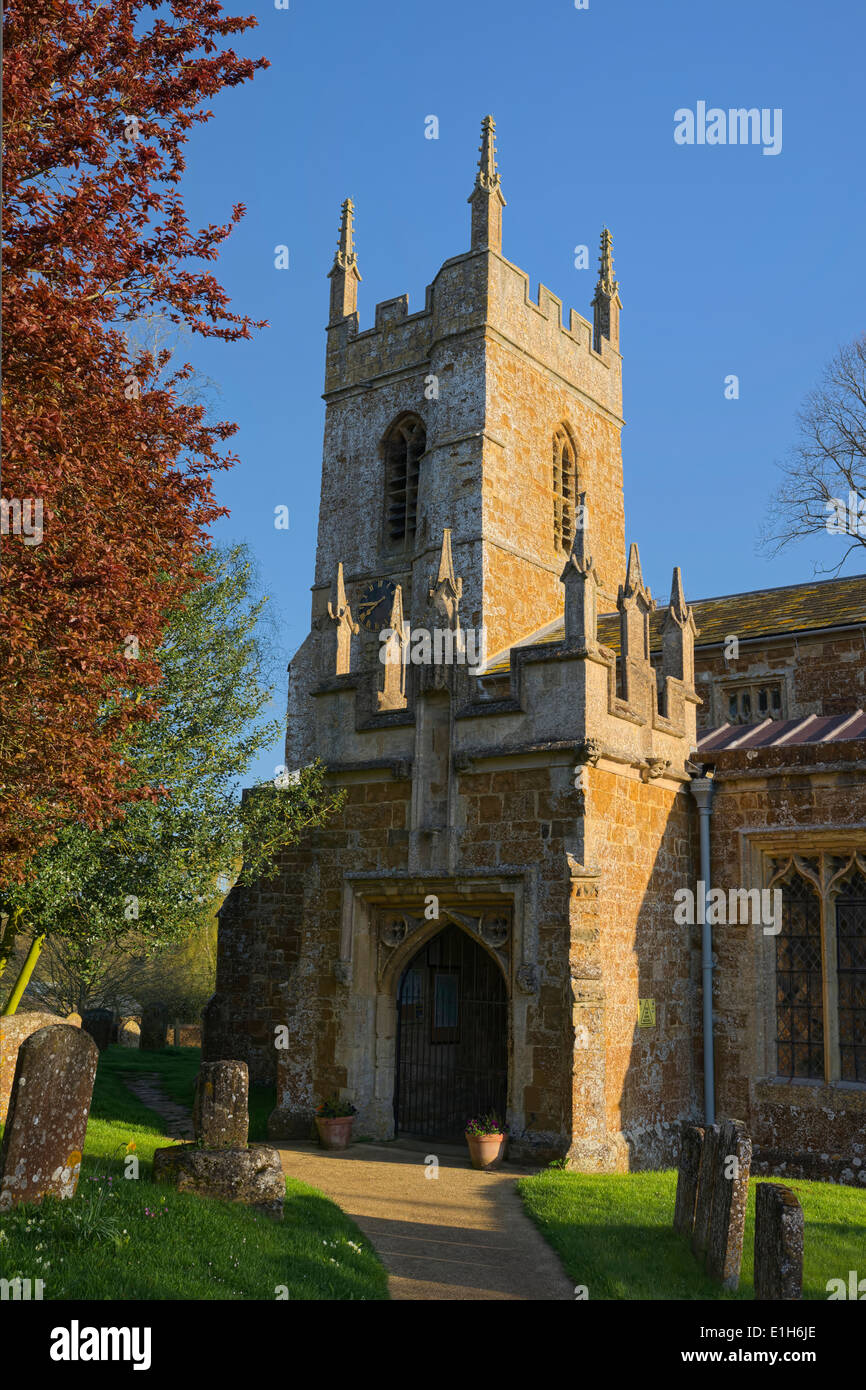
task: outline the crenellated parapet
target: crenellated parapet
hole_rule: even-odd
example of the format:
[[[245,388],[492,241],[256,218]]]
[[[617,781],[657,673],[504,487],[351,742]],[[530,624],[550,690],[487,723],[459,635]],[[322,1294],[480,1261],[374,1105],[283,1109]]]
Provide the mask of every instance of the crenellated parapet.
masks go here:
[[[606,338],[601,338],[598,350],[594,344],[592,323],[573,308],[565,316],[563,300],[543,284],[539,284],[537,298],[532,297],[529,275],[501,256],[491,257],[488,321],[502,350],[516,350],[529,360],[555,372],[571,389],[607,412],[611,420],[618,425],[622,424],[622,372],[620,351]]]
[[[620,631],[618,652],[598,639],[598,605],[603,590],[592,552],[585,496],[581,493],[579,515],[583,518],[562,574],[564,613],[560,638],[512,647],[507,671],[494,677],[476,672],[458,616],[463,581],[455,575],[449,529],[443,532],[438,570],[426,590],[426,615],[412,625],[406,619],[402,586],[396,585],[387,629],[360,646],[358,659],[346,664],[356,628],[339,570],[335,600],[328,605],[330,641],[316,694],[322,743],[328,730],[329,752],[342,763],[384,756],[405,757],[405,728],[416,724],[420,698],[430,691],[448,692],[455,720],[455,755],[463,748],[528,747],[592,743],[613,751],[614,760],[632,764],[650,779],[673,772],[680,777],[695,745],[694,642],[697,632],[691,608],[685,602],[680,571],[675,568],[670,601],[664,618],[662,664],[654,667],[649,646],[649,616],[656,606],[643,579],[638,547],[631,545],[626,579],[617,596]],[[331,703],[341,716],[326,714]]]
[[[649,641],[649,616],[656,606],[643,579],[637,545],[631,547],[626,578],[617,595],[620,635],[618,651],[598,641],[597,607],[602,588],[591,550],[588,524],[578,531],[562,576],[565,604],[560,638],[541,632],[537,642],[511,648],[507,676],[500,661],[493,664],[494,674],[481,673],[476,682],[476,700],[460,713],[467,721],[465,746],[478,748],[480,728],[491,743],[503,742],[512,747],[553,747],[570,740],[582,747],[588,744],[607,750],[614,762],[632,764],[646,780],[668,775],[683,779],[685,765],[695,746],[695,714],[699,699],[693,685],[694,618],[684,599],[679,569],[675,571],[670,604],[665,617],[666,644],[660,671],[652,665]],[[467,726],[477,719],[474,732]]]
[[[502,211],[505,205],[495,153],[495,123],[489,115],[483,120],[479,162],[470,201],[472,212],[470,251],[446,261],[426,290],[424,308],[410,314],[407,294],[376,303],[373,327],[360,331],[357,309],[357,287],[360,277],[354,243],[354,205],[349,198],[343,205],[338,247],[331,273],[331,299],[326,360],[325,397],[377,383],[395,372],[435,374],[437,348],[471,331],[492,328],[502,340],[563,375],[564,379],[621,421],[621,380],[619,346],[619,286],[613,278],[611,237],[606,227],[603,232],[600,275],[593,300],[593,321],[572,310],[565,325],[562,300],[542,284],[536,301],[531,297],[529,276],[502,256]]]

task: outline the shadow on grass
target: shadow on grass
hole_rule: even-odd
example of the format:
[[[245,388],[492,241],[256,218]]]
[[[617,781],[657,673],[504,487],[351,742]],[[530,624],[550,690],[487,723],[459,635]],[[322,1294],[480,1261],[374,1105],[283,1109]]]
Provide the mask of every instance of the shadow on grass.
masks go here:
[[[124,1181],[120,1164],[88,1162],[75,1199],[63,1201],[48,1200],[40,1206],[19,1206],[4,1215],[5,1238],[0,1250],[3,1277],[41,1278],[44,1282],[43,1299],[124,1300],[312,1300],[365,1301],[387,1299],[387,1274],[367,1241],[349,1218],[322,1194],[290,1179],[283,1223],[273,1221],[241,1205],[184,1194],[141,1177],[136,1181]]]
[[[557,1252],[574,1283],[587,1286],[589,1299],[646,1300],[753,1299],[755,1188],[758,1180],[750,1181],[739,1290],[728,1293],[708,1279],[686,1239],[672,1230],[677,1173],[667,1171],[605,1175],[547,1172],[522,1180],[518,1185],[528,1213]],[[866,1238],[866,1192],[839,1185],[795,1180],[788,1182],[805,1211],[803,1299],[826,1300],[828,1281],[858,1267]]]

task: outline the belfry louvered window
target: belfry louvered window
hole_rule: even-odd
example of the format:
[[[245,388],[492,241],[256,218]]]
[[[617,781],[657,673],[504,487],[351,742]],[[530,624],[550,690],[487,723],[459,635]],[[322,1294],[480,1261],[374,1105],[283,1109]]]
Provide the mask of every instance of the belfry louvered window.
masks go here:
[[[402,416],[391,426],[385,438],[383,447],[385,467],[386,493],[386,540],[393,546],[403,545],[415,538],[420,461],[426,449],[426,433],[424,424],[416,415]]]
[[[576,458],[574,445],[565,429],[558,429],[553,438],[554,548],[570,552],[574,540],[576,496]]]

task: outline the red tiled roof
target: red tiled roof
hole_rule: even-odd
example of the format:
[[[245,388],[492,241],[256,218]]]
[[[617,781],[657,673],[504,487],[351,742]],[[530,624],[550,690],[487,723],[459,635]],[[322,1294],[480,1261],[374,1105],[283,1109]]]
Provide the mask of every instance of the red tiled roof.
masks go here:
[[[704,754],[732,749],[782,747],[797,744],[813,744],[862,738],[866,738],[866,712],[859,710],[852,714],[827,716],[810,715],[804,718],[779,720],[766,719],[762,723],[750,726],[726,723],[718,728],[706,732],[698,739],[698,753]]]

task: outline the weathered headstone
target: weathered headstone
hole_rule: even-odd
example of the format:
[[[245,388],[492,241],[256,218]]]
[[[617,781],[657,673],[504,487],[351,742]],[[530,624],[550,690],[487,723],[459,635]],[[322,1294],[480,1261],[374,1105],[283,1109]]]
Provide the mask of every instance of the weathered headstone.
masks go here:
[[[193,1115],[196,1142],[157,1149],[153,1158],[154,1180],[169,1182],[179,1191],[244,1203],[277,1220],[283,1219],[285,1184],[279,1152],[268,1145],[258,1144],[248,1145],[248,1070],[245,1063],[237,1061],[203,1063],[197,1079]]]
[[[278,1150],[263,1144],[252,1144],[248,1148],[215,1150],[201,1149],[194,1145],[178,1145],[155,1150],[153,1158],[153,1179],[169,1182],[180,1192],[190,1192],[202,1196],[243,1203],[276,1220],[282,1220],[285,1195],[285,1180]]]
[[[714,1183],[706,1258],[707,1273],[727,1290],[736,1290],[739,1282],[751,1159],[752,1145],[743,1121],[728,1118],[721,1125],[715,1159],[716,1174]]]
[[[140,1046],[142,1050],[160,1050],[165,1047],[168,1022],[168,1012],[164,1005],[153,1005],[144,1009],[141,1021]]]
[[[682,1133],[673,1225],[674,1230],[691,1236],[694,1228],[700,1166],[704,1140],[704,1129],[696,1126],[685,1126]]]
[[[27,1037],[41,1029],[64,1021],[57,1016],[47,1012],[24,1010],[9,1016],[0,1016],[0,1122],[5,1121],[11,1096],[19,1049]],[[65,1021],[80,1023],[80,1019],[76,1016]]]
[[[201,1066],[196,1082],[193,1112],[193,1126],[196,1140],[208,1148],[245,1148],[248,1140],[248,1065],[241,1061],[208,1062]]]
[[[802,1207],[793,1191],[782,1184],[762,1182],[756,1185],[756,1204],[754,1262],[754,1295],[756,1300],[795,1301],[802,1297],[804,1218]]]
[[[112,1040],[113,1012],[102,1008],[87,1010],[81,1015],[82,1021],[81,1026],[94,1040],[100,1052],[106,1050]]]
[[[137,1018],[133,1017],[121,1019],[118,1034],[118,1042],[121,1047],[138,1048],[140,1044],[140,1027]]]
[[[27,1038],[20,1047],[0,1158],[0,1211],[22,1202],[38,1202],[48,1195],[63,1198],[74,1196],[77,1185],[99,1051],[89,1033],[65,1023],[44,1027]]]
[[[707,1248],[713,1192],[716,1171],[715,1158],[719,1135],[719,1126],[716,1124],[705,1127],[700,1164],[692,1241],[692,1251],[698,1258],[703,1259]]]

